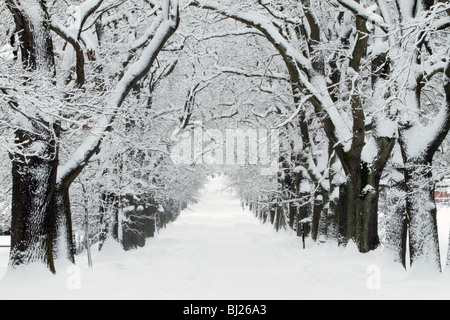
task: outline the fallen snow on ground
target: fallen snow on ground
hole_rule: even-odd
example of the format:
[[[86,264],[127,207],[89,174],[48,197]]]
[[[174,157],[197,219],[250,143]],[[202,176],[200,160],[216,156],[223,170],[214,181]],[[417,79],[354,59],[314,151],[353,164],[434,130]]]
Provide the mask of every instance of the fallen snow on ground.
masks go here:
[[[307,242],[307,249],[302,251],[300,241],[291,231],[276,233],[271,226],[263,224],[242,208],[231,192],[222,190],[222,178],[216,178],[206,187],[204,200],[184,211],[177,221],[171,224],[156,237],[150,240],[145,248],[124,253],[116,243],[110,241],[101,253],[94,252],[94,269],[88,269],[86,256],[77,257],[77,266],[59,265],[57,276],[50,275],[43,267],[35,266],[13,272],[6,272],[7,256],[5,249],[0,249],[0,273],[0,299],[180,299],[237,300],[252,299],[292,300],[309,299],[450,299],[450,276],[418,271],[406,272],[381,250],[364,255],[351,245],[344,249],[331,244],[317,245]],[[448,212],[441,219],[448,221]]]
[[[9,248],[6,247],[10,245],[10,237],[8,236],[0,236],[0,277],[1,279],[4,275],[6,271],[6,267],[8,262],[9,252]],[[0,291],[1,289],[1,283],[0,285]]]

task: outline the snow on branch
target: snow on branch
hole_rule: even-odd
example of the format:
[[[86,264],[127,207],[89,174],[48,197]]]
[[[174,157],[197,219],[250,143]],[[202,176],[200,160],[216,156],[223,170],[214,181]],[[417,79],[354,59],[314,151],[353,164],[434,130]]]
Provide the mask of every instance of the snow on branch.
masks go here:
[[[239,36],[252,35],[263,36],[260,32],[256,31],[253,31],[246,29],[242,30],[239,30],[231,32],[221,33],[210,34],[205,36],[200,39],[196,39],[199,41],[204,41],[213,39],[217,38],[221,38],[233,36]]]
[[[310,98],[311,100],[312,95],[308,95],[302,99],[298,105],[298,107],[294,113],[287,119],[280,124],[275,127],[277,129],[279,129],[285,126],[293,121],[300,113],[304,107],[304,105]]]
[[[67,162],[58,169],[58,184],[71,184],[98,149],[106,133],[110,127],[126,98],[134,85],[139,81],[148,73],[162,48],[178,27],[179,21],[176,11],[171,7],[170,16],[165,18],[161,23],[153,38],[143,51],[139,59],[128,68],[120,81],[110,95],[105,108],[105,113],[100,116],[90,135],[79,147],[72,155]],[[164,0],[172,3],[176,1],[168,0]],[[173,14],[177,15],[172,20]],[[177,3],[175,9],[178,10]],[[112,114],[109,110],[113,110]]]
[[[76,65],[77,83],[80,87],[84,85],[85,81],[85,77],[84,64],[85,64],[84,51],[80,42],[77,35],[72,33],[69,29],[66,28],[62,25],[56,22],[51,22],[50,29],[66,41],[71,44],[76,53]]]
[[[446,17],[439,19],[434,22],[433,24],[433,28],[437,30],[443,30],[449,27],[450,27],[450,17]]]
[[[388,32],[388,27],[385,23],[385,22],[383,18],[377,14],[369,11],[361,5],[356,2],[352,0],[338,0],[339,3],[357,16],[367,21],[372,23],[377,26],[386,33]],[[387,8],[385,8],[386,12]]]
[[[88,24],[84,27],[83,27],[82,31],[85,31],[89,29],[106,13],[111,10],[120,6],[126,2],[128,0],[120,0],[119,2],[111,4],[111,5],[105,7],[99,8],[98,9],[95,13],[95,14]]]
[[[314,70],[312,61],[308,58],[287,39],[281,34],[279,28],[273,24],[273,16],[268,17],[254,12],[242,11],[235,7],[226,7],[213,0],[204,1],[198,0],[192,0],[190,5],[214,11],[224,16],[253,27],[263,33],[266,38],[280,53],[283,57],[291,73],[291,80],[299,83],[304,89],[306,93],[314,96],[314,100],[319,104],[322,111],[326,113],[334,128],[334,133],[336,136],[336,140],[342,144],[346,150],[350,147],[351,135],[351,131],[344,120],[330,97],[327,86],[326,79]]]
[[[215,1],[203,1],[195,0],[190,2],[190,6],[195,6],[206,9],[215,11],[225,16],[236,20],[253,27],[262,32],[270,42],[276,46],[278,50],[284,51],[285,55],[290,56],[299,66],[303,71],[309,74],[313,73],[312,65],[310,60],[292,46],[280,33],[279,29],[273,23],[273,18],[268,18],[260,14],[252,12],[243,12],[235,8],[225,7]]]
[[[135,53],[140,49],[146,45],[147,45],[150,40],[154,37],[162,21],[162,18],[158,17],[156,21],[155,20],[149,28],[148,28],[147,32],[138,39],[133,42],[130,46],[128,50],[128,56],[123,63],[123,67],[127,67],[130,62],[133,58]]]
[[[380,11],[386,23],[390,25],[394,24],[394,20],[392,16],[391,12],[387,3],[386,0],[377,0],[378,7],[380,8]]]
[[[412,158],[419,158],[429,154],[434,154],[445,138],[450,129],[450,105],[448,99],[443,101],[439,112],[434,121],[426,126],[424,126],[419,123],[407,130],[403,138],[407,143],[408,147],[407,151],[409,156]],[[450,90],[450,62],[447,62],[444,69],[447,80],[444,85],[446,86],[446,91]]]
[[[83,35],[83,29],[85,24],[90,17],[95,14],[105,0],[87,0],[78,6],[72,16],[74,22],[67,27],[54,20],[50,21],[50,29],[72,46],[76,54],[76,65],[77,85],[81,88],[85,82],[85,58],[84,56],[86,48],[92,50],[91,43],[87,37]]]
[[[396,4],[399,10],[402,20],[405,21],[411,20],[414,16],[415,12],[415,9],[417,5],[418,0],[396,0]]]
[[[424,67],[424,72],[423,77],[425,81],[430,81],[431,78],[436,74],[444,72],[448,64],[447,60],[443,59],[445,60],[438,61],[438,62],[428,66]]]
[[[289,17],[282,13],[277,11],[278,12],[276,12],[269,7],[270,2],[268,2],[266,3],[261,0],[258,0],[258,4],[259,4],[264,7],[267,12],[275,18],[280,20],[286,23],[297,25],[301,25],[303,23],[301,19],[297,19]]]
[[[239,75],[250,78],[266,78],[275,80],[286,81],[290,81],[290,79],[288,75],[282,74],[276,74],[265,72],[253,72],[240,69],[224,67],[220,67],[219,69],[221,73],[226,73]]]
[[[77,27],[78,33],[77,37],[79,38],[83,30],[83,28],[88,18],[94,14],[104,1],[105,0],[88,0],[84,2],[79,6],[77,21],[78,26]]]

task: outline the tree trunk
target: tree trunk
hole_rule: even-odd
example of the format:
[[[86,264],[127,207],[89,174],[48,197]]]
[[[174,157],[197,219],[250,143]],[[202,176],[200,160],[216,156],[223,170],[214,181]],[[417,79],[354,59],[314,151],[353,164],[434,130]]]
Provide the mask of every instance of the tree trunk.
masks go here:
[[[339,185],[339,196],[337,204],[337,240],[339,245],[347,245],[346,237],[347,231],[346,232],[347,222],[347,208],[348,204],[347,199],[347,195],[348,183],[344,183]]]
[[[262,205],[261,212],[261,217],[263,224],[267,223],[268,218],[269,214],[269,206],[267,205],[263,206]]]
[[[15,150],[11,152],[13,185],[12,190],[12,231],[10,261],[10,265],[14,267],[24,264],[38,262],[46,264],[51,272],[55,273],[53,250],[55,237],[56,183],[59,152],[58,151],[59,125],[42,121],[37,106],[33,117],[18,117],[19,129],[15,133]],[[49,17],[45,1],[30,2],[27,6],[18,6],[14,0],[5,0],[6,4],[14,19],[23,68],[30,72],[36,71],[38,74],[47,75],[49,80],[55,75],[55,64],[52,37],[50,33],[48,21]],[[18,111],[22,106],[16,105]],[[31,76],[30,82],[34,81]]]
[[[437,210],[435,198],[435,183],[432,178],[432,163],[435,154],[447,136],[450,129],[450,63],[445,67],[444,90],[446,97],[446,105],[444,104],[436,124],[433,125],[438,129],[428,141],[427,145],[423,149],[420,155],[413,156],[408,153],[408,147],[411,142],[406,139],[407,131],[411,128],[411,124],[404,124],[400,131],[400,145],[405,167],[405,190],[407,194],[406,199],[406,212],[408,220],[409,244],[411,266],[417,265],[423,262],[428,262],[435,266],[437,270],[441,271],[440,254],[437,221]],[[420,105],[420,96],[416,90],[417,105]]]
[[[437,270],[441,270],[437,220],[437,209],[435,199],[435,186],[432,180],[431,164],[426,161],[419,159],[414,160],[406,159],[405,177],[406,193],[407,191],[406,202],[406,211],[408,218],[409,245],[411,266],[424,262],[434,264]]]
[[[52,133],[42,126],[35,123],[33,133],[20,130],[16,131],[16,140],[17,150],[11,155],[13,184],[12,193],[12,211],[10,265],[16,267],[20,265],[37,262],[46,264],[51,272],[55,273],[53,250],[55,238],[55,224],[56,202],[55,192],[58,162],[58,149],[56,140]],[[25,155],[34,150],[40,150],[39,155]]]
[[[101,251],[105,242],[106,242],[109,233],[113,234],[113,230],[116,225],[114,222],[115,221],[114,217],[116,216],[118,209],[118,204],[119,200],[117,195],[113,193],[107,192],[103,192],[101,200],[102,200],[100,208],[100,223],[101,229],[99,237],[99,245],[98,250]]]
[[[348,177],[346,183],[341,185],[340,195],[339,218],[339,228],[340,238],[342,242],[346,245],[350,240],[354,241],[358,246],[357,231],[357,215],[360,211],[360,200],[359,193],[361,186],[359,172]]]
[[[328,240],[338,240],[338,208],[339,190],[339,186],[336,180],[336,173],[338,170],[336,166],[338,160],[334,153],[333,147],[330,144],[328,152],[330,169],[328,177],[329,183],[329,189],[328,191],[322,188],[323,207],[319,222],[317,240],[321,242],[321,239]]]
[[[319,227],[321,220],[324,215],[323,214],[326,204],[328,204],[328,200],[326,200],[330,197],[328,196],[326,191],[325,191],[320,188],[320,189],[316,194],[314,202],[312,220],[311,230],[311,234],[313,241],[317,241],[319,237]]]
[[[380,175],[371,173],[368,169],[365,169],[363,173],[363,181],[362,183],[364,187],[360,196],[360,213],[356,216],[357,220],[357,232],[356,234],[358,245],[360,252],[366,253],[376,249],[380,242],[378,234],[378,209],[380,190],[380,181],[381,177]]]
[[[385,244],[386,248],[394,253],[395,260],[401,263],[405,269],[409,266],[409,261],[406,260],[408,241],[407,243],[408,235],[408,224],[409,224],[406,213],[406,193],[403,186],[399,185],[393,185],[385,192],[387,193],[386,197],[387,207],[385,211],[386,217],[386,242]]]
[[[275,203],[271,203],[269,206],[269,218],[270,224],[274,225],[275,221],[275,219],[277,208],[277,204]]]
[[[85,185],[82,185],[84,201],[84,207],[85,215],[84,224],[85,242],[85,246],[87,254],[88,266],[90,268],[94,267],[93,266],[91,250],[90,231],[90,227],[89,229],[90,224],[89,219],[89,201],[87,197]]]
[[[448,274],[450,271],[450,234],[449,236],[448,249],[447,254],[446,269]]]
[[[309,193],[310,189],[307,181],[305,180],[298,182],[297,197],[299,200],[299,205],[297,210],[298,218],[297,223],[298,225],[302,224],[304,225],[303,232],[299,227],[297,230],[297,234],[299,237],[302,236],[302,232],[308,237],[311,232],[311,225],[306,220],[312,216],[312,212],[313,208],[310,201],[311,194]]]
[[[376,249],[380,243],[378,233],[378,207],[380,191],[380,181],[382,174],[394,147],[396,139],[380,137],[376,140],[378,148],[377,156],[374,161],[369,164],[361,160],[362,149],[360,148],[363,143],[360,136],[356,141],[350,153],[344,154],[341,160],[341,164],[346,168],[347,182],[341,186],[339,213],[339,230],[341,239],[345,239],[345,244],[352,239],[356,244],[360,252],[365,253]],[[356,151],[356,155],[352,155]]]
[[[338,229],[339,221],[338,223],[339,207],[339,185],[333,184],[335,183],[330,183],[331,190],[329,194],[325,193],[326,196],[325,201],[326,204],[320,220],[319,227],[319,231],[318,240],[320,241],[322,237],[325,240],[331,240],[338,241]]]
[[[291,173],[287,173],[285,177],[286,198],[289,202],[287,206],[288,214],[289,212],[288,219],[289,225],[292,230],[294,230],[296,226],[295,224],[297,219],[297,209],[293,201],[295,196],[295,185],[294,180]]]
[[[377,186],[370,186],[367,182],[373,179],[366,171],[366,180],[362,189],[361,170],[354,175],[352,174],[348,179],[348,181],[340,186],[339,205],[338,212],[339,238],[338,242],[342,245],[346,245],[350,241],[354,241],[360,252],[365,253],[376,248],[379,244],[377,219],[378,215],[379,181]],[[365,189],[367,186],[370,189]]]
[[[73,240],[72,218],[71,209],[70,199],[69,188],[63,185],[58,185],[56,189],[57,214],[56,219],[56,225],[57,239],[55,239],[57,242],[54,249],[54,253],[55,259],[61,258],[66,259],[72,263],[75,263],[75,248]]]

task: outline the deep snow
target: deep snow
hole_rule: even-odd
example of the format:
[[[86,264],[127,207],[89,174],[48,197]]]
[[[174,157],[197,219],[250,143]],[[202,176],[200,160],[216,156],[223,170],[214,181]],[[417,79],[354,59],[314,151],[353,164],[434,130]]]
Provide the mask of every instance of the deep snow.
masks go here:
[[[94,252],[94,269],[88,269],[86,255],[77,256],[77,266],[59,265],[57,275],[53,276],[42,267],[34,266],[12,272],[6,272],[8,250],[0,247],[0,299],[165,299],[252,300],[266,299],[279,300],[322,299],[450,299],[450,274],[429,274],[421,270],[406,272],[380,249],[365,255],[358,253],[355,247],[339,248],[332,244],[318,246],[307,242],[307,249],[302,251],[300,240],[291,231],[276,233],[271,225],[264,225],[240,206],[240,202],[228,191],[224,191],[222,178],[215,178],[205,189],[205,196],[199,203],[184,211],[177,221],[148,242],[145,248],[124,253],[116,243],[109,242],[101,253]],[[441,210],[441,224],[448,223],[449,210]],[[448,231],[448,224],[443,227]]]

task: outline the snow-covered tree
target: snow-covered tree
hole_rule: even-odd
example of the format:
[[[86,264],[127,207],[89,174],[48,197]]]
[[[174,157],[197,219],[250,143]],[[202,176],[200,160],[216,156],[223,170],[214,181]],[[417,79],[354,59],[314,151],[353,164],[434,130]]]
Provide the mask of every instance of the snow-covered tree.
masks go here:
[[[0,166],[0,211],[11,203],[12,221],[11,265],[15,267],[33,262],[45,263],[53,273],[55,258],[74,260],[73,230],[88,235],[95,228],[101,245],[107,235],[117,238],[127,249],[143,245],[147,237],[179,213],[179,207],[196,200],[208,173],[226,173],[242,200],[263,220],[272,222],[277,230],[289,227],[318,241],[332,238],[343,245],[354,241],[362,253],[376,249],[383,240],[389,250],[393,250],[404,266],[420,264],[424,260],[440,269],[435,196],[435,183],[448,176],[448,152],[445,140],[450,129],[449,1],[442,0],[318,0],[280,1],[183,0],[181,16],[177,0],[87,0],[83,1],[5,0],[0,6],[0,139],[5,147],[0,159],[10,157],[11,161]],[[276,175],[261,175],[261,167],[249,164],[262,159],[247,154],[250,149],[267,149],[268,138],[262,142],[261,133],[276,129]],[[174,157],[187,137],[189,161],[180,165]]]
[[[60,255],[73,260],[69,190],[72,183],[88,163],[91,157],[97,152],[102,141],[131,90],[149,71],[161,50],[177,28],[179,23],[178,2],[171,0],[141,2],[137,1],[125,2],[94,0],[61,3],[32,0],[11,0],[4,3],[14,18],[11,37],[17,63],[11,66],[15,77],[7,74],[1,79],[8,85],[2,87],[2,94],[7,96],[8,105],[13,114],[11,125],[15,133],[15,140],[10,151],[13,166],[12,233],[11,265],[16,266],[33,262],[43,262],[54,272],[54,257]],[[77,146],[66,146],[59,140],[68,132],[78,128],[78,136],[83,142]],[[66,248],[60,253],[56,251],[58,247]],[[59,155],[68,150],[69,156]],[[103,65],[104,60],[110,64]]]
[[[438,269],[440,268],[439,246],[437,230],[435,195],[435,183],[432,179],[432,165],[434,156],[446,137],[450,128],[449,79],[450,73],[448,35],[445,31],[449,26],[448,3],[437,1],[395,1],[395,7],[391,6],[385,1],[378,1],[378,14],[367,9],[353,1],[338,1],[355,14],[378,26],[381,38],[375,43],[378,57],[383,57],[385,66],[389,69],[386,80],[381,83],[383,89],[380,93],[387,97],[387,103],[383,104],[398,114],[398,128],[399,142],[404,163],[404,176],[407,194],[406,201],[406,212],[408,223],[409,247],[412,264],[417,263],[424,259],[431,260]]]
[[[191,5],[214,11],[224,16],[241,22],[261,32],[283,58],[288,71],[299,110],[312,106],[316,117],[322,119],[323,128],[345,174],[346,180],[340,185],[339,210],[337,214],[340,236],[344,242],[355,241],[362,253],[374,249],[379,245],[378,226],[378,206],[382,174],[398,138],[404,157],[406,169],[408,228],[410,236],[411,261],[415,262],[425,256],[431,256],[438,269],[438,253],[433,184],[422,182],[429,181],[429,167],[432,157],[448,132],[448,96],[434,101],[435,105],[443,105],[437,119],[426,126],[428,135],[422,135],[422,143],[416,138],[411,138],[411,134],[417,134],[417,128],[425,125],[419,116],[421,91],[444,85],[444,92],[448,91],[447,84],[448,57],[447,34],[443,32],[448,26],[448,6],[445,2],[395,1],[388,3],[384,1],[311,1],[305,0],[295,4],[289,2],[225,3],[214,1],[192,1]],[[441,75],[441,79],[435,82],[431,79]],[[411,107],[417,111],[411,112]]]

